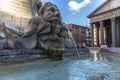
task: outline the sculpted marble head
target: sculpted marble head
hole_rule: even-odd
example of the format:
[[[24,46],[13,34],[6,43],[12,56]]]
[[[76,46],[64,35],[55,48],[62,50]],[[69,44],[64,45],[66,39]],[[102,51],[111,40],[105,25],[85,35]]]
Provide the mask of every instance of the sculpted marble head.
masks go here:
[[[56,5],[51,3],[52,2],[47,2],[47,4],[46,2],[40,10],[39,10],[38,14],[44,17],[45,19],[45,20],[49,21],[53,21],[58,22],[56,21],[61,21],[61,17],[60,12]]]

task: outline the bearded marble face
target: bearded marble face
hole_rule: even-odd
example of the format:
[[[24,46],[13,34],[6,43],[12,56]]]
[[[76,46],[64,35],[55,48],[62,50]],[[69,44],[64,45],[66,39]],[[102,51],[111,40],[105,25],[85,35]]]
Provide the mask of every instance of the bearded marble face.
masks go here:
[[[49,2],[45,4],[44,5],[41,11],[42,12],[40,12],[45,19],[46,20],[52,22],[60,22],[61,21],[61,17],[60,12],[56,5],[53,4]]]

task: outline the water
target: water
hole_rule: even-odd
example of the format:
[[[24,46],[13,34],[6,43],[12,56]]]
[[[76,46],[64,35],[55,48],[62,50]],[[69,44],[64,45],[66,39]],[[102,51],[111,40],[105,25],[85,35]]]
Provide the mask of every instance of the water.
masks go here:
[[[79,51],[78,51],[76,43],[73,37],[71,32],[67,26],[66,27],[68,31],[69,39],[69,40],[73,42],[74,47],[77,53],[79,60],[80,58]]]
[[[33,62],[17,64],[12,65],[0,66],[0,80],[120,80],[120,62],[119,57],[117,61],[117,57],[113,58],[115,57],[100,56],[102,57],[102,61],[99,57],[99,54],[97,60],[94,59],[95,55],[93,55],[97,52],[93,51],[92,52],[92,57],[90,58],[77,60],[79,59],[75,57],[67,57],[63,59],[65,60],[60,61],[56,61],[52,62],[48,60],[41,60]]]

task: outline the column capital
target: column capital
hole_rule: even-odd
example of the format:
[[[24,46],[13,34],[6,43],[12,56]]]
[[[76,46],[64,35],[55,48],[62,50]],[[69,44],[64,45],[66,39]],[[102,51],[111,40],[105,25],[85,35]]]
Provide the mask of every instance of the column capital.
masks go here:
[[[95,23],[90,23],[91,26],[95,25],[93,24]]]
[[[113,22],[115,22],[115,17],[112,17],[111,20]]]
[[[95,26],[99,27],[99,24],[96,23]]]
[[[104,21],[100,21],[99,23],[101,24],[99,25],[103,27],[104,23]]]

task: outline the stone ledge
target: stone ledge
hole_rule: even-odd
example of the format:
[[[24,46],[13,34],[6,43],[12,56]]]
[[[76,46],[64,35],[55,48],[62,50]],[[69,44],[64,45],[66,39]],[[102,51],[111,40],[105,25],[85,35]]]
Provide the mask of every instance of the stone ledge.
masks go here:
[[[99,52],[101,53],[99,54],[104,54],[108,55],[119,56],[120,58],[120,48],[101,48]]]
[[[45,54],[42,50],[32,49],[18,49],[14,50],[0,50],[0,64],[12,63],[21,62],[25,62],[30,60],[39,59],[47,59],[48,58],[49,60],[50,56],[50,55]],[[75,49],[65,49],[63,53],[63,57],[66,56],[71,56],[78,55]],[[89,54],[89,50],[87,49],[78,49],[80,57],[81,56],[88,54],[87,55]]]
[[[102,48],[101,47],[100,52],[107,52],[116,53],[120,53],[120,48]]]
[[[26,54],[43,54],[43,51],[42,50],[34,49],[13,49],[15,50],[11,49],[13,50],[0,50],[0,56],[9,55],[13,55]]]

